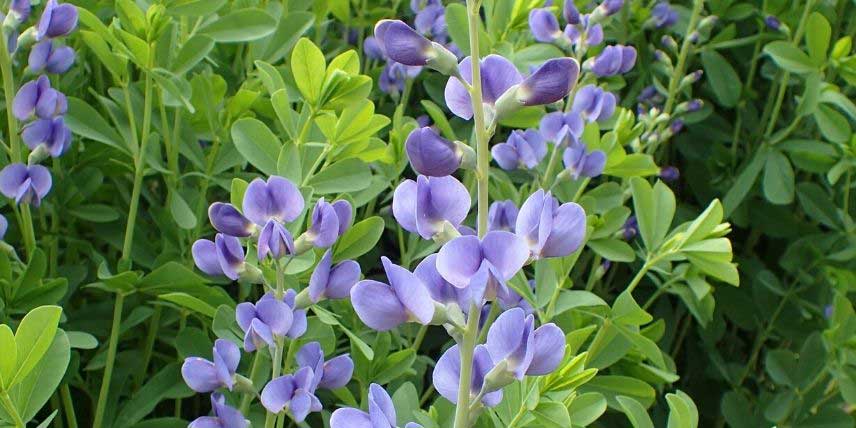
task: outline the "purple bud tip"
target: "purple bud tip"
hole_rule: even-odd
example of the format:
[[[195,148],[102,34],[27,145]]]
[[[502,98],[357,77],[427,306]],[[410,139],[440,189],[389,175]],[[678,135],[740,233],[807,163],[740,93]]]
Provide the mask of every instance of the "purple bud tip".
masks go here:
[[[455,144],[443,138],[430,127],[424,127],[413,130],[409,135],[405,144],[408,157],[413,168],[417,173],[428,176],[439,177],[450,175],[461,166],[462,155],[456,148]]]
[[[767,27],[775,31],[779,31],[781,27],[781,22],[776,16],[772,15],[769,15],[765,17],[764,21]]]
[[[625,240],[629,241],[636,237],[638,233],[638,224],[636,216],[630,216],[626,221],[623,227],[622,235]]]
[[[62,37],[69,34],[76,28],[78,21],[78,12],[76,6],[69,4],[58,4],[57,0],[49,0],[46,5],[38,24],[37,29],[37,39]]]
[[[685,125],[684,121],[680,119],[675,119],[670,125],[670,129],[673,135],[678,133],[682,131]]]
[[[623,6],[625,0],[604,0],[600,6],[602,9],[605,16],[610,16],[618,12]]]
[[[400,20],[383,20],[378,22],[375,28],[375,36],[378,40],[389,58],[404,65],[415,66],[425,66],[431,58],[433,47],[430,41],[421,35],[412,28]]]
[[[668,166],[661,168],[659,176],[663,181],[671,183],[676,181],[679,179],[680,175],[678,168],[671,166]]]
[[[671,7],[669,3],[664,1],[659,3],[652,8],[651,15],[653,21],[656,28],[665,28],[674,25],[678,19],[678,13]]]
[[[522,104],[528,106],[549,104],[562,99],[570,92],[579,74],[579,64],[572,58],[558,58],[549,60],[521,83],[518,96]]]
[[[698,111],[702,108],[703,104],[703,102],[699,99],[694,99],[690,101],[689,101],[687,105],[687,112],[694,112]]]

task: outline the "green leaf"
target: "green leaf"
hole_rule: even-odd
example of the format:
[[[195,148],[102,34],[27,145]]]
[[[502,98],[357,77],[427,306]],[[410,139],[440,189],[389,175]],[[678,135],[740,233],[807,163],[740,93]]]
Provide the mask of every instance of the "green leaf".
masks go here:
[[[466,5],[458,3],[452,3],[447,5],[445,12],[445,18],[449,34],[451,38],[459,48],[464,56],[469,55],[469,29]],[[490,52],[489,38],[480,19],[478,20],[479,38],[479,52],[486,53]]]
[[[538,426],[546,428],[567,428],[571,426],[571,419],[567,407],[563,404],[559,402],[542,399],[532,413]]]
[[[285,142],[282,146],[277,161],[277,168],[278,174],[290,180],[295,183],[301,183],[303,178],[302,175],[302,166],[300,152],[297,146],[291,142]]]
[[[822,103],[814,113],[813,116],[822,135],[829,141],[837,143],[846,143],[852,134],[852,130],[846,117],[834,109]]]
[[[604,170],[604,174],[623,178],[649,176],[658,174],[660,170],[656,165],[652,156],[647,154],[636,153],[623,156],[617,163],[609,162]]]
[[[386,384],[398,378],[411,369],[416,359],[416,352],[412,349],[408,348],[403,350],[395,352],[386,356],[381,367],[372,377],[372,381],[381,384]]]
[[[4,384],[5,389],[11,387],[28,375],[44,356],[54,339],[62,310],[59,306],[42,306],[29,312],[22,320],[15,334],[15,339],[17,350],[17,368],[8,382]]]
[[[355,192],[364,189],[370,184],[371,174],[368,165],[357,159],[351,159],[343,160],[332,164],[310,178],[307,184],[312,187],[317,194],[323,194]]]
[[[816,71],[817,69],[811,59],[802,51],[789,42],[783,41],[775,41],[765,45],[763,51],[770,56],[777,65],[787,71],[800,74],[808,73]]]
[[[797,195],[799,203],[805,213],[814,220],[829,227],[836,229],[840,228],[840,219],[837,208],[826,190],[816,183],[810,182],[802,182],[797,185]]]
[[[128,427],[133,425],[140,421],[147,415],[152,412],[159,402],[166,398],[169,392],[178,386],[189,391],[183,384],[180,367],[179,363],[173,363],[166,366],[148,380],[148,382],[135,392],[118,413],[114,426],[119,427]]]
[[[212,38],[202,34],[195,34],[184,43],[179,50],[170,68],[176,75],[182,75],[191,69],[210,53],[214,46],[215,42]]]
[[[739,100],[742,86],[739,76],[729,62],[720,54],[714,50],[703,50],[701,56],[702,62],[707,79],[719,104],[726,107],[732,107],[736,106]]]
[[[384,230],[385,226],[384,219],[378,216],[374,216],[361,221],[352,226],[339,240],[335,247],[334,258],[337,261],[349,259],[355,259],[372,249],[380,238]]]
[[[698,412],[692,400],[685,394],[679,392],[678,394],[666,394],[666,399],[670,410],[667,427],[669,428],[696,428],[698,425]]]
[[[617,396],[616,399],[620,406],[620,410],[622,410],[628,418],[633,428],[655,428],[644,406],[634,399],[626,396]]]
[[[176,304],[180,306],[191,310],[195,312],[206,316],[213,319],[216,313],[217,309],[200,299],[186,293],[178,292],[172,292],[159,295],[159,298]]]
[[[241,155],[252,165],[268,175],[276,175],[278,171],[277,168],[277,163],[282,146],[279,140],[267,126],[262,122],[253,118],[244,118],[235,122],[232,127],[231,134],[235,145]]]
[[[23,420],[28,421],[34,418],[53,394],[65,375],[70,359],[70,345],[66,334],[61,330],[57,329],[52,337],[44,356],[28,375],[10,391],[10,395],[14,397],[16,406]]]
[[[767,200],[774,204],[781,205],[787,205],[794,201],[794,173],[790,162],[786,156],[781,152],[777,150],[773,150],[767,156],[765,164],[763,182],[762,181],[764,194]]]
[[[319,48],[307,38],[301,38],[296,44],[291,56],[291,66],[293,75],[297,86],[300,92],[306,101],[313,105],[319,100],[324,82],[326,70],[326,62],[323,54]]]
[[[276,19],[267,13],[259,9],[251,9],[235,10],[202,28],[199,33],[209,36],[217,42],[226,43],[246,42],[259,39],[269,35],[275,31],[277,23]]]
[[[617,323],[625,325],[643,325],[652,321],[653,317],[640,307],[633,297],[631,293],[625,290],[615,300],[612,310],[612,319]]]
[[[197,223],[197,219],[193,211],[188,204],[179,193],[178,191],[171,191],[168,197],[170,212],[177,225],[183,229],[189,230],[194,228]]]
[[[607,238],[603,239],[591,240],[585,244],[588,246],[596,253],[602,256],[604,259],[617,262],[623,262],[627,263],[632,262],[635,258],[635,253],[632,248],[627,242],[611,238]]]
[[[608,405],[612,408],[618,410],[622,410],[622,408],[617,400],[617,396],[625,396],[633,398],[644,406],[648,406],[654,402],[655,394],[655,389],[643,381],[632,377],[612,375],[599,375],[594,378],[579,388],[579,392],[599,392],[606,397]]]
[[[760,172],[765,165],[766,157],[766,151],[763,145],[755,154],[752,159],[740,173],[724,197],[723,202],[724,213],[727,218],[742,202],[754,185]]]
[[[806,23],[806,28],[805,37],[809,55],[814,63],[819,66],[823,64],[826,60],[831,37],[831,26],[824,16],[819,12],[816,11],[811,13]]]
[[[9,326],[5,324],[0,325],[0,349],[4,349],[3,354],[0,358],[0,385],[6,385],[12,378],[17,362],[17,346],[14,334]]]
[[[426,111],[432,120],[439,129],[444,137],[450,140],[454,141],[458,139],[441,108],[431,101],[427,99],[423,99],[420,103]]]
[[[606,399],[599,393],[594,392],[579,395],[572,401],[568,409],[572,426],[584,427],[589,425],[595,421],[606,411],[607,405]]]
[[[178,16],[202,17],[215,13],[227,3],[227,0],[177,0],[179,1],[172,2],[167,9],[167,13]]]
[[[667,186],[659,180],[652,189],[647,181],[641,178],[632,178],[630,182],[635,211],[641,236],[649,253],[654,251],[659,247],[669,230],[676,208],[675,196]]]
[[[98,345],[98,341],[96,337],[91,334],[85,332],[79,331],[68,331],[66,333],[69,341],[70,347],[77,349],[95,349]]]
[[[261,58],[270,63],[276,63],[286,56],[292,49],[300,36],[304,34],[314,23],[315,17],[312,13],[301,11],[290,11],[281,17],[275,32],[271,37]]]
[[[129,150],[122,138],[94,108],[88,103],[80,99],[73,97],[68,97],[68,111],[65,117],[65,122],[74,133],[83,137],[106,144],[126,154],[130,154]]]
[[[98,223],[108,223],[117,220],[120,216],[119,212],[111,206],[102,204],[90,204],[88,205],[82,205],[67,210],[68,213],[74,216],[89,222]]]

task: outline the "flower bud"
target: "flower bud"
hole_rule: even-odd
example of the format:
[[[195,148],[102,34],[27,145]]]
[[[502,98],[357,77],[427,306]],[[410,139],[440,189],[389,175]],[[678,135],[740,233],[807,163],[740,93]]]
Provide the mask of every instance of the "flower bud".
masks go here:
[[[550,104],[566,97],[574,85],[579,74],[579,65],[575,59],[566,57],[549,60],[528,77],[515,87],[510,88],[496,101],[496,120],[506,117],[524,106],[529,106]]]
[[[445,47],[429,40],[400,20],[382,20],[375,25],[375,36],[383,50],[389,58],[404,65],[415,66],[427,66],[446,75],[455,75],[458,71],[458,64],[457,57]]]
[[[677,51],[678,47],[677,43],[673,37],[669,35],[664,35],[661,39],[661,45],[666,48],[673,52]]]
[[[665,182],[670,183],[677,181],[679,179],[680,175],[678,168],[671,166],[667,166],[660,169],[659,178]]]
[[[531,9],[528,20],[530,29],[535,39],[540,42],[547,43],[551,43],[560,38],[563,34],[557,19],[549,9],[543,8]]]
[[[48,0],[38,24],[37,29],[37,39],[61,37],[67,35],[76,28],[78,21],[78,12],[76,6],[69,4],[58,4],[57,0]]]
[[[615,45],[607,46],[595,59],[586,61],[591,65],[589,67],[594,74],[600,77],[607,77],[625,73],[632,69],[635,64],[637,53],[635,48],[631,46]]]
[[[575,25],[581,23],[581,18],[579,10],[576,7],[574,0],[564,0],[563,11],[563,16],[567,24]]]
[[[464,155],[462,149],[454,143],[442,137],[430,127],[416,128],[409,135],[405,143],[406,152],[412,167],[419,174],[435,177],[451,175],[461,166]]]
[[[772,15],[769,15],[765,17],[764,21],[767,27],[772,30],[775,31],[779,31],[781,28],[781,21],[776,16]]]

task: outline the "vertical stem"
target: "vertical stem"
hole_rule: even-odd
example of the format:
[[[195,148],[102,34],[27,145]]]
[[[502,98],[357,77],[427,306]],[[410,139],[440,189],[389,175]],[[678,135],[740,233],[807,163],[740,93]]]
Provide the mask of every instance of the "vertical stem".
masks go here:
[[[71,396],[69,388],[67,383],[60,386],[60,394],[62,401],[67,422],[69,428],[76,428],[78,427],[76,415],[74,405]]]
[[[700,20],[700,15],[703,8],[704,0],[694,0],[693,8],[688,25],[686,35],[683,41],[677,62],[668,87],[668,96],[664,107],[663,112],[670,115],[674,106],[679,85],[684,76],[686,65],[686,61],[690,50],[693,44],[691,40],[690,36],[697,26]]]
[[[477,224],[479,237],[483,237],[487,231],[488,223],[488,210],[489,162],[488,136],[486,131],[483,105],[478,34],[480,18],[479,14],[480,0],[467,0],[468,16],[469,39],[472,70],[472,81],[470,93],[474,115],[474,132],[476,140],[477,162],[476,176],[477,180]],[[461,367],[456,409],[454,421],[454,428],[465,428],[469,426],[470,391],[472,380],[473,356],[477,338],[480,313],[480,308],[473,304],[469,308],[467,323],[460,346]]]
[[[103,424],[104,414],[106,403],[108,399],[109,391],[117,349],[122,312],[125,296],[119,292],[116,297],[110,337],[108,346],[107,357],[107,362],[102,380],[95,414],[93,424],[93,428],[101,428]]]
[[[0,72],[2,72],[2,81],[6,106],[6,111],[8,130],[8,140],[10,151],[11,163],[19,163],[24,161],[24,153],[18,137],[17,120],[14,115],[12,107],[17,90],[13,75],[11,58],[8,50],[5,33],[0,36]],[[29,205],[25,204],[20,206],[19,224],[27,256],[29,257],[35,249],[36,244],[31,213]]]
[[[154,312],[151,318],[147,334],[143,356],[143,360],[140,371],[137,374],[136,381],[135,383],[137,387],[141,386],[147,374],[147,369],[153,352],[153,348],[159,331],[162,306],[159,305],[155,307]]]
[[[253,362],[250,373],[249,379],[253,382],[257,374],[260,364],[262,357],[262,353],[257,350]],[[241,401],[239,408],[242,414],[247,414],[248,409],[254,395],[248,394],[244,394]]]

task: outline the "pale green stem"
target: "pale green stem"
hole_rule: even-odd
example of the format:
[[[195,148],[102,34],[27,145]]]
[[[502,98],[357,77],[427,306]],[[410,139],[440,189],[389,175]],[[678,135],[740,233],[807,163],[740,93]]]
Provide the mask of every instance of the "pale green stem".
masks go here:
[[[110,337],[108,344],[107,357],[107,362],[101,384],[98,401],[93,423],[93,428],[101,428],[103,424],[104,414],[106,403],[108,399],[111,380],[112,380],[113,364],[115,360],[118,342],[122,311],[125,296],[119,292],[116,297]]]
[[[22,419],[15,405],[7,391],[3,390],[5,391],[0,392],[0,399],[6,411],[12,419],[12,422],[16,428],[25,428],[26,424]]]
[[[251,382],[255,382],[255,378],[257,374],[260,364],[262,357],[262,352],[256,352],[251,369],[249,378]],[[241,401],[239,408],[242,414],[247,414],[248,409],[254,395],[245,393]]]

